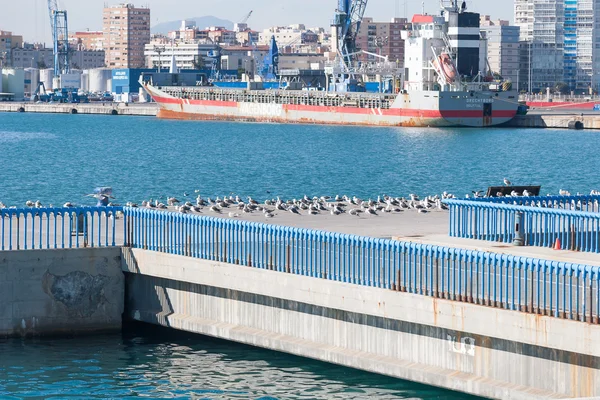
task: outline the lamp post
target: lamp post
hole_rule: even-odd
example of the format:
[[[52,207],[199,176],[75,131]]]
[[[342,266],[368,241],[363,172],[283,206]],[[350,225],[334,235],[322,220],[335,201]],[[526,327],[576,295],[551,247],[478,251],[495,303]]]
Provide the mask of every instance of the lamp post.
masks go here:
[[[529,52],[528,59],[528,76],[529,74],[528,82],[529,80],[528,89],[528,93],[531,94],[532,90],[532,80],[531,82],[532,76],[532,64],[531,53],[531,49],[532,41],[528,42],[528,48]]]
[[[159,46],[155,45],[154,47],[154,51],[158,54],[158,65],[157,72],[160,73],[161,65],[161,54],[166,50],[165,46]]]

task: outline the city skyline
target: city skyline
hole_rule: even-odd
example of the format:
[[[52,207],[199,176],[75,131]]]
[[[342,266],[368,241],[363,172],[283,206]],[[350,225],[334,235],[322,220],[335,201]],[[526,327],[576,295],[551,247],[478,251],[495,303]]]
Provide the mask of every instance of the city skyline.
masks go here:
[[[241,20],[252,9],[253,13],[248,22],[253,29],[260,30],[271,26],[302,23],[310,27],[328,27],[335,8],[336,0],[321,1],[315,0],[287,0],[283,2],[271,0],[203,0],[201,5],[195,0],[143,0],[145,1],[129,1],[137,6],[149,6],[151,10],[151,26],[164,22],[210,15],[235,22]],[[47,7],[47,0],[23,0],[17,4],[3,4],[3,11],[0,15],[0,30],[12,31],[14,34],[23,35],[25,41],[51,43],[51,37]],[[112,5],[123,3],[119,1],[91,0],[59,0],[60,7],[66,9],[69,15],[69,31],[102,30],[102,11],[106,3]],[[410,18],[413,14],[421,12],[421,2],[406,0],[370,0],[365,16],[373,17],[375,21],[388,21],[395,16]],[[492,15],[492,19],[502,19],[513,20],[513,0],[506,1],[501,4],[490,4],[484,0],[471,0],[468,4],[471,11]],[[439,0],[424,0],[425,12],[437,13]],[[324,8],[319,12],[315,12],[316,6]]]

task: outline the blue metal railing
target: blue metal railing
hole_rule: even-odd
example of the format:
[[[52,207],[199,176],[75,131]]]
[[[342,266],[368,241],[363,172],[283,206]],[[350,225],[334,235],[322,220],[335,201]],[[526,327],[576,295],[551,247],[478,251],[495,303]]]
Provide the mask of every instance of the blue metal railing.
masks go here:
[[[455,237],[510,243],[515,239],[515,220],[517,212],[523,214],[521,227],[524,237],[525,244],[530,246],[553,247],[559,238],[561,249],[565,249],[589,252],[600,252],[600,213],[514,205],[476,201],[454,200],[445,200],[450,210],[450,220],[449,235]]]
[[[344,234],[185,214],[161,212],[145,209],[125,208],[125,246],[300,275],[484,305],[597,323],[600,312],[599,292],[600,276],[598,267],[513,256],[502,254],[436,246]]]
[[[69,208],[8,208],[0,209],[0,250],[57,249],[87,247],[102,247],[122,245],[122,239],[117,242],[117,233],[115,216],[118,212],[122,212],[123,207],[71,207]]]
[[[530,206],[568,210],[594,212],[599,212],[600,195],[584,195],[562,196],[558,195],[556,196],[523,196],[489,197],[470,198],[469,201],[499,204],[505,204],[526,206]]]

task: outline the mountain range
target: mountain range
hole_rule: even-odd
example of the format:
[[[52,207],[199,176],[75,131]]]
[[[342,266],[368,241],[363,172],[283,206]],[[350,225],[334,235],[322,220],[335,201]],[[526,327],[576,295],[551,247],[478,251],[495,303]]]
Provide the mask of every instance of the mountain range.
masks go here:
[[[192,20],[196,22],[196,26],[201,29],[212,26],[219,26],[224,27],[227,29],[233,29],[234,22],[222,19],[212,16],[202,16],[204,17],[188,18],[185,20]],[[165,22],[158,24],[151,28],[152,34],[166,34],[171,31],[179,30],[181,25],[182,20],[173,21]]]

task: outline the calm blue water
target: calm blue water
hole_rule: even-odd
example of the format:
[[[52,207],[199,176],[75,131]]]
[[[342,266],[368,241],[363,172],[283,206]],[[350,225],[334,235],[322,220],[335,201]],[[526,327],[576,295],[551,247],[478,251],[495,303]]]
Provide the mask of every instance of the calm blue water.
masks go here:
[[[505,176],[515,184],[541,184],[543,193],[556,192],[560,188],[584,192],[600,188],[599,162],[600,146],[600,131],[489,129],[378,128],[170,121],[139,117],[0,113],[0,200],[9,205],[22,205],[28,199],[57,204],[68,201],[93,205],[93,200],[82,196],[98,185],[111,185],[120,203],[170,195],[180,196],[198,189],[203,196],[228,195],[232,192],[262,198],[344,194],[368,197],[384,194],[396,195],[440,193],[445,190],[460,195],[495,184],[501,184]]]
[[[250,399],[272,400],[277,399],[414,399],[443,400],[476,399],[467,396],[385,377],[269,351],[195,335],[142,325],[138,325],[123,334],[71,339],[16,340],[0,341],[0,399],[38,398],[54,399],[71,398],[139,398]]]

